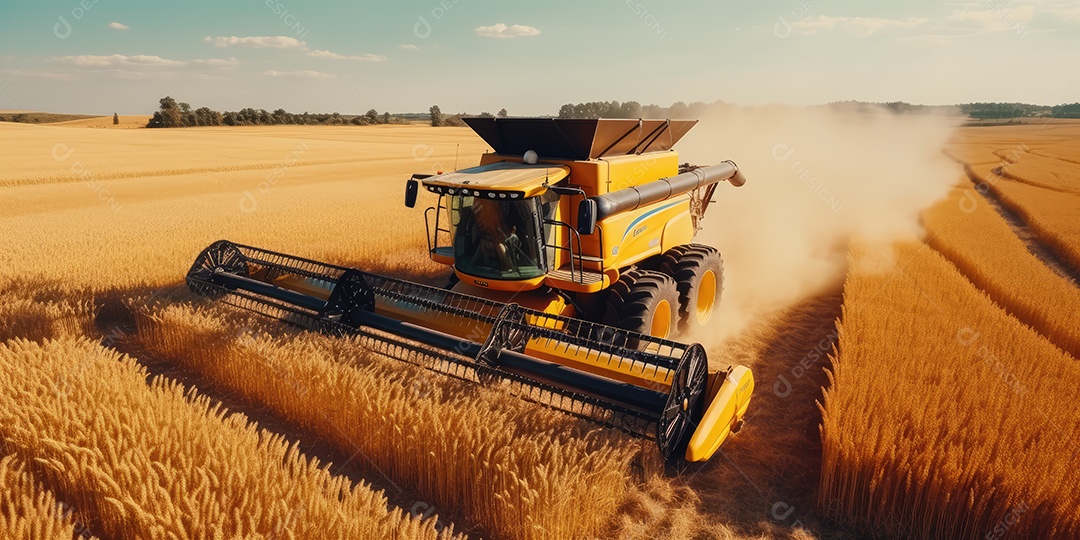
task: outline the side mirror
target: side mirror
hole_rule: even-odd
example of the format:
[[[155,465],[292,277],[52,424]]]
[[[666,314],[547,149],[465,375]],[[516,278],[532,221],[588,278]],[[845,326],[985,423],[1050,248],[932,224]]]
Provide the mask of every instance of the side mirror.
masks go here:
[[[405,192],[405,206],[409,208],[415,207],[419,189],[419,182],[414,178],[410,178],[407,182]]]
[[[594,234],[596,228],[597,214],[597,204],[595,200],[586,198],[579,203],[578,210],[577,231],[583,235],[590,235]]]

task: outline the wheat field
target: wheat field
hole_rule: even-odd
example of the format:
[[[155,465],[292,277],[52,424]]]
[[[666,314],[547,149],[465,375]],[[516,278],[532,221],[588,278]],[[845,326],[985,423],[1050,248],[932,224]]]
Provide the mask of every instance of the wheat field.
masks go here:
[[[1046,189],[1068,193],[1080,193],[1080,187],[1077,187],[1076,179],[1080,174],[1080,165],[1056,158],[1042,156],[1032,152],[1018,152],[1010,161],[1002,165],[1000,169],[1001,175],[1020,182]]]
[[[166,358],[215,381],[339,446],[343,452],[360,454],[385,475],[415,487],[421,497],[435,505],[469,517],[481,529],[499,538],[526,539],[582,538],[597,535],[628,492],[631,463],[653,449],[617,433],[527,403],[498,391],[459,382],[365,352],[366,348],[359,338],[338,339],[309,334],[277,338],[259,330],[237,335],[228,315],[176,305],[157,311],[141,311],[137,319],[139,342],[155,356]],[[245,327],[258,328],[252,320]]]
[[[131,359],[86,340],[48,340],[44,345],[16,339],[0,347],[0,377],[6,388],[0,396],[0,435],[16,454],[32,462],[38,477],[78,510],[93,516],[87,526],[111,537],[174,538],[298,536],[310,538],[324,533],[333,537],[438,538],[434,520],[421,521],[398,510],[389,511],[382,495],[365,485],[354,485],[304,456],[277,436],[257,429],[241,415],[229,414],[217,405],[171,381],[156,378],[148,385],[146,371]]]
[[[1074,268],[1080,268],[1080,224],[1076,218],[1080,213],[1080,194],[1062,193],[1015,182],[1000,182],[991,187],[1001,202],[1012,209],[1024,219],[1038,236]]]
[[[1066,278],[1056,274],[1031,253],[996,210],[972,187],[954,188],[950,197],[924,213],[924,222],[928,232],[927,243],[947,257],[974,283],[1019,320],[1046,336],[1055,344],[1075,357],[1080,357],[1080,327],[1061,313],[1080,313],[1080,290]]]
[[[822,408],[823,455],[820,499],[823,510],[838,519],[892,537],[981,538],[1012,513],[1025,514],[1008,532],[1015,538],[1065,538],[1080,535],[1080,475],[1067,457],[1075,454],[1073,434],[1080,433],[1080,417],[1074,406],[1075,389],[1080,382],[1080,364],[1008,314],[963,277],[950,263],[923,243],[892,246],[853,246],[839,342]]]
[[[55,540],[69,540],[74,537],[91,538],[83,533],[82,525],[73,521],[74,516],[67,507],[58,501],[53,493],[39,483],[28,470],[26,465],[16,454],[3,454],[0,459],[0,536],[7,538],[37,538]]]
[[[1067,249],[1075,243],[1072,171],[1080,161],[1077,123],[963,128],[944,151],[971,171],[948,198],[924,214],[925,243],[852,247],[846,283],[778,312],[758,314],[747,331],[709,350],[710,357],[750,365],[761,383],[747,427],[707,465],[664,466],[646,441],[380,356],[363,339],[317,336],[196,298],[183,287],[183,277],[198,251],[220,238],[442,286],[448,272],[424,256],[423,198],[414,210],[402,205],[406,177],[474,165],[486,146],[466,129],[418,126],[197,128],[177,130],[117,129],[91,118],[52,126],[0,124],[0,144],[13,149],[0,175],[0,341],[0,373],[8,383],[0,393],[0,478],[9,489],[0,524],[22,537],[204,537],[217,530],[225,537],[564,538],[723,538],[984,537],[1003,524],[1002,537],[1053,537],[1077,533],[1076,475],[1068,469],[1069,437],[1080,436],[1078,414],[1067,406],[1076,375],[1078,288],[1050,267],[1037,246],[1058,253],[1065,267],[1080,268]],[[331,464],[314,456],[323,446],[344,462]],[[1020,216],[1020,226],[1003,219],[995,203]],[[785,377],[792,383],[782,396],[774,384]]]

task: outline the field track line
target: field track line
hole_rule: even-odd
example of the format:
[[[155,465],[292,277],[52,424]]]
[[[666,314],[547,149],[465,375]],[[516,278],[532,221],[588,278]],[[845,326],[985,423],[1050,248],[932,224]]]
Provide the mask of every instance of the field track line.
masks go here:
[[[1036,183],[1013,174],[1008,171],[1008,165],[1004,165],[992,169],[992,173],[1004,178],[1037,188],[1064,194],[1075,195],[1080,194],[1080,191],[1056,188],[1045,184]],[[1048,156],[1043,156],[1039,154],[1034,154],[1049,159],[1053,159],[1067,163],[1073,164],[1075,163]]]
[[[1048,155],[1043,153],[1041,153],[1039,149],[1032,149],[1029,153],[1042,157],[1061,161],[1072,164],[1076,164],[1080,165],[1080,159],[1071,159],[1064,157]]]
[[[1066,279],[1075,287],[1080,287],[1080,269],[1075,269],[1058,256],[1050,247],[1040,241],[1021,216],[1010,209],[1000,200],[994,190],[990,188],[985,190],[976,189],[1006,221],[1019,239],[1023,242],[1029,251],[1056,274]],[[965,164],[965,173],[977,189],[981,184],[989,184],[976,174],[971,167]]]

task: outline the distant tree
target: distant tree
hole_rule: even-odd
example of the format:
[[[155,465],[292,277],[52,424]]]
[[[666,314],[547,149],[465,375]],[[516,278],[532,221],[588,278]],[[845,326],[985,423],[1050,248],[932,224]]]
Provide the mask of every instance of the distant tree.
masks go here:
[[[507,109],[503,108],[497,113],[497,117],[502,118],[506,118],[508,115]]]
[[[640,118],[642,109],[640,103],[633,101],[623,102],[619,109],[619,118]]]
[[[384,112],[382,122],[384,124],[389,124],[391,120],[391,117],[389,112]]]
[[[1053,116],[1060,118],[1080,118],[1080,103],[1074,103],[1072,104],[1065,104],[1053,107]]]
[[[146,127],[157,128],[182,127],[183,123],[183,116],[177,102],[172,98],[167,96],[159,100],[160,109],[155,113]]]
[[[683,102],[680,101],[673,104],[667,111],[667,117],[671,119],[686,119],[690,114],[690,108]]]
[[[641,107],[641,118],[650,118],[652,119],[667,118],[666,110],[664,108],[654,104],[652,104]]]
[[[465,113],[460,113],[458,114],[452,115],[444,118],[441,125],[445,126],[456,127],[462,127],[466,125],[461,118]]]
[[[223,118],[221,113],[210,109],[206,107],[202,107],[194,111],[195,125],[198,126],[220,126],[223,122]]]
[[[368,119],[371,124],[375,124],[378,123],[378,113],[376,109],[370,109],[365,115]]]
[[[119,121],[118,114],[114,112],[113,121],[113,125],[119,125]]]
[[[430,120],[431,126],[436,127],[442,125],[443,121],[443,116],[441,110],[438,105],[434,105],[429,109],[430,115]]]
[[[483,112],[479,114],[480,117],[487,118],[495,118],[493,117],[495,116],[488,112]]]
[[[195,120],[193,112],[190,105],[181,101],[178,105],[180,114],[180,127],[191,127],[195,125]]]

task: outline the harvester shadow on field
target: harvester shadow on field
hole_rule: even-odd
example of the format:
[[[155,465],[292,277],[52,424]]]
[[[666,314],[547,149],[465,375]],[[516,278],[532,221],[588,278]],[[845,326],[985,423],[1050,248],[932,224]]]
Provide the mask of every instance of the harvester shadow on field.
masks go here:
[[[824,369],[831,367],[829,358],[837,339],[836,320],[841,317],[842,291],[837,288],[806,300],[780,313],[763,317],[740,336],[710,352],[710,357],[751,366],[757,378],[753,411],[744,430],[719,452],[721,458],[685,469],[674,481],[692,489],[701,500],[701,512],[741,534],[781,537],[806,537],[801,528],[816,537],[847,538],[851,536],[830,526],[827,530],[815,509],[821,454],[818,402],[822,399],[821,388],[828,384]]]

